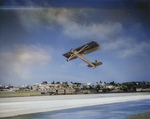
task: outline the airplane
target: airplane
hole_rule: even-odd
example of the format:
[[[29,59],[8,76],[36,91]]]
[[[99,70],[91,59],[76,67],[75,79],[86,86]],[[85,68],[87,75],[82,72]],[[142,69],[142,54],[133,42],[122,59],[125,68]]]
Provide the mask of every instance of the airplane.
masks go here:
[[[89,64],[86,66],[96,68],[98,66],[104,64],[101,62],[97,62],[97,60],[94,61],[96,62],[91,62],[86,59],[83,55],[85,55],[97,50],[100,49],[100,45],[95,41],[91,41],[93,42],[90,42],[80,47],[75,49],[71,49],[70,52],[68,52],[62,55],[65,56],[67,58],[67,62],[73,59],[79,58]]]

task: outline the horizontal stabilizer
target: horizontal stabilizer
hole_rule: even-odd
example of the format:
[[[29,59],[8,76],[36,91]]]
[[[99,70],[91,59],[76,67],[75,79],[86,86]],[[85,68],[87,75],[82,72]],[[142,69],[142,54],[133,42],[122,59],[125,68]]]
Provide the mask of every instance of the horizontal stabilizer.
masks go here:
[[[103,64],[104,63],[100,62],[95,61],[97,62],[93,62],[91,63],[95,65],[95,67],[96,67]],[[90,67],[94,67],[92,66],[89,64],[89,65],[86,66]]]

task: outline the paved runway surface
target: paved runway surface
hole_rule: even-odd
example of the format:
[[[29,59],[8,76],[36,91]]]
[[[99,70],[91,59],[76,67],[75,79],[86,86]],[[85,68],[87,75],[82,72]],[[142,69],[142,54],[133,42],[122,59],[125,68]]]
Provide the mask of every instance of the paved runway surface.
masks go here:
[[[106,104],[116,103],[120,102],[133,101],[137,100],[150,99],[150,93],[112,93],[110,94],[101,94],[75,95],[65,95],[47,96],[42,96],[26,97],[22,97],[4,98],[0,98],[0,117],[7,117],[25,114],[50,111],[65,109],[74,108],[80,107],[97,105]]]

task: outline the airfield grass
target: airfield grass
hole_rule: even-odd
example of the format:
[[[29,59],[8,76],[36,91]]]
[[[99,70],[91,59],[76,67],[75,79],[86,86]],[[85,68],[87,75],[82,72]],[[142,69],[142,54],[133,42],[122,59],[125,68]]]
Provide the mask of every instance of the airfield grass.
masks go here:
[[[41,94],[41,92],[39,91],[27,91],[13,92],[4,92],[0,91],[0,98],[9,97],[19,97],[32,96],[40,96]]]
[[[150,119],[150,112],[142,114],[140,114],[128,117],[127,119]]]

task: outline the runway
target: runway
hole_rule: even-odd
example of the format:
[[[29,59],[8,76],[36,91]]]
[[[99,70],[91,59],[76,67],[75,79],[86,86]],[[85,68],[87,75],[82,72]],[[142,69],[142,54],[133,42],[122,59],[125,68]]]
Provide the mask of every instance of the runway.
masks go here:
[[[78,95],[65,95],[47,96],[42,96],[26,97],[22,97],[4,98],[0,98],[0,117],[7,117],[20,115],[34,113],[51,111],[58,110],[73,108],[98,105],[116,103],[120,102],[133,101],[146,99],[150,99],[150,93],[113,93],[109,94],[96,94]]]

